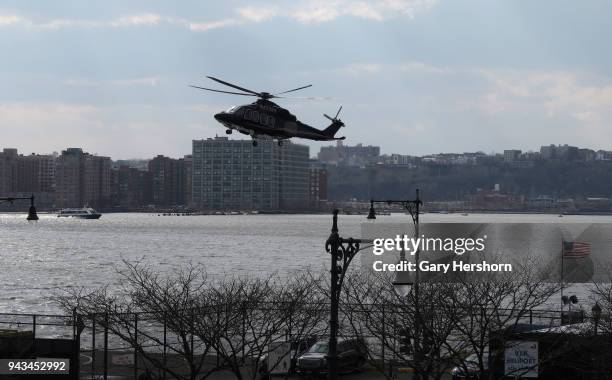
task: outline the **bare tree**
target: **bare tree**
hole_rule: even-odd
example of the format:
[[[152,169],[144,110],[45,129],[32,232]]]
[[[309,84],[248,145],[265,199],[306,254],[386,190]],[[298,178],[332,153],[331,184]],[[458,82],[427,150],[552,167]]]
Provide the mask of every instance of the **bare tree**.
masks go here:
[[[201,299],[212,304],[211,312],[201,316],[194,327],[195,334],[204,341],[211,342],[223,366],[228,368],[238,379],[251,378],[256,375],[261,356],[267,351],[268,344],[282,331],[286,316],[282,313],[276,312],[269,306],[269,302],[274,292],[274,284],[272,278],[263,279],[229,278],[220,281],[207,289],[207,294]]]
[[[454,365],[466,366],[464,358],[469,355],[475,355],[479,375],[483,378],[494,375],[488,371],[490,341],[495,338],[502,345],[507,336],[503,332],[511,332],[513,327],[521,323],[530,323],[533,310],[546,306],[551,297],[559,291],[561,284],[550,282],[530,259],[510,272],[492,275],[483,274],[478,277],[455,275],[450,282],[423,282],[419,284],[419,299],[413,291],[405,297],[398,296],[394,291],[392,275],[381,273],[352,275],[345,282],[345,298],[342,311],[346,316],[354,334],[372,338],[380,344],[381,352],[370,356],[373,365],[382,372],[384,367],[377,356],[384,351],[385,356],[402,359],[423,378],[439,379]],[[490,352],[495,361],[502,352]],[[385,373],[389,379],[393,374]]]
[[[499,347],[503,345],[521,323],[532,323],[534,310],[546,306],[549,301],[561,288],[561,284],[554,282],[547,278],[545,270],[541,270],[537,260],[531,258],[515,266],[512,272],[489,274],[483,273],[477,280],[463,276],[456,276],[448,288],[453,290],[448,293],[447,306],[454,323],[453,339],[449,339],[445,348],[454,359],[461,359],[470,354],[477,359],[473,362],[477,365],[479,375],[482,379],[495,377],[488,367],[490,362],[500,361],[504,351],[490,350],[491,339],[496,339]],[[456,363],[468,370],[463,359]]]
[[[325,319],[327,310],[316,285],[319,280],[307,273],[290,279],[281,279],[273,277],[265,279],[233,278],[224,279],[208,289],[207,300],[215,305],[210,313],[206,314],[195,327],[195,334],[203,340],[211,342],[222,364],[231,370],[238,379],[249,378],[253,379],[262,373],[266,373],[268,368],[273,369],[280,364],[280,360],[273,362],[268,362],[271,344],[277,342],[297,343],[308,337],[319,334],[326,329]],[[289,352],[293,360],[300,351],[296,349]]]
[[[288,279],[272,276],[261,279],[245,277],[230,277],[213,281],[207,278],[204,268],[191,265],[167,275],[160,275],[150,266],[139,263],[124,262],[125,267],[120,270],[121,282],[119,288],[104,287],[88,291],[82,289],[57,298],[66,311],[74,309],[87,320],[108,331],[135,350],[141,363],[163,375],[179,379],[203,379],[220,370],[229,370],[239,379],[255,379],[260,373],[263,365],[273,368],[282,361],[272,363],[266,360],[273,343],[284,342],[296,343],[326,332],[328,309],[318,285],[320,280],[307,272]],[[290,352],[293,360],[300,351],[295,349]]]
[[[205,272],[202,267],[191,266],[175,271],[172,275],[161,276],[150,267],[139,263],[124,262],[125,268],[120,270],[121,280],[120,289],[111,291],[109,286],[87,292],[82,290],[57,298],[66,309],[76,308],[78,314],[87,320],[96,324],[129,345],[144,362],[163,374],[179,379],[203,379],[219,369],[216,365],[205,365],[207,356],[211,353],[212,345],[194,338],[193,325],[196,319],[196,312],[193,307],[195,300],[201,298],[207,282]],[[161,354],[152,347],[162,347],[169,355]],[[170,356],[175,360],[167,360]]]
[[[612,334],[612,277],[606,282],[597,282],[592,284],[588,287],[589,299],[600,309],[592,313],[589,319],[592,325],[592,331],[604,334]]]
[[[384,273],[374,273],[370,274],[355,274],[346,279],[345,295],[342,311],[349,323],[353,334],[374,341],[381,346],[379,352],[369,352],[369,358],[372,365],[389,380],[395,376],[383,360],[413,367],[414,371],[425,377],[430,376],[435,379],[440,379],[447,371],[452,362],[445,357],[442,350],[453,330],[452,320],[446,310],[445,293],[440,284],[421,284],[420,289],[421,302],[417,304],[414,292],[405,297],[397,294],[394,289],[392,275]],[[419,327],[418,336],[415,330],[417,323]]]
[[[286,330],[287,330],[287,341],[291,344],[290,361],[295,364],[299,356],[321,336],[327,336],[328,332],[329,307],[327,294],[321,291],[320,285],[323,281],[321,275],[315,276],[309,272],[305,272],[294,277],[287,281],[281,289],[278,297],[280,304],[288,315]],[[270,370],[274,368],[280,363],[269,363]],[[285,378],[289,378],[290,372],[286,372]]]

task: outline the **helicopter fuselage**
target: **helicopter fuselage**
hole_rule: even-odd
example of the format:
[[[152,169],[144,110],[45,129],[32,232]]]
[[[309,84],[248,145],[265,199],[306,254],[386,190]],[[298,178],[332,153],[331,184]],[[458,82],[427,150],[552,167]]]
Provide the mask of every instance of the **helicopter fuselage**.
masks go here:
[[[268,100],[260,99],[255,102],[248,105],[235,106],[225,111],[215,114],[214,118],[226,127],[229,131],[236,130],[241,133],[255,137],[263,135],[272,137],[280,140],[295,137],[313,140],[324,141],[344,139],[342,138],[333,137],[337,131],[343,124],[332,120],[332,124],[324,130],[317,129],[301,122],[292,114],[287,110]]]

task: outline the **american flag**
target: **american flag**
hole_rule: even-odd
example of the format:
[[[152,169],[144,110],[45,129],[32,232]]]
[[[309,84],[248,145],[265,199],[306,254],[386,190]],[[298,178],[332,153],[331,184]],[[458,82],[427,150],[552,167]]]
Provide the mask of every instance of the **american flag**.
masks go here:
[[[591,252],[591,247],[590,243],[577,242],[573,242],[563,241],[563,258],[583,258],[588,256]]]

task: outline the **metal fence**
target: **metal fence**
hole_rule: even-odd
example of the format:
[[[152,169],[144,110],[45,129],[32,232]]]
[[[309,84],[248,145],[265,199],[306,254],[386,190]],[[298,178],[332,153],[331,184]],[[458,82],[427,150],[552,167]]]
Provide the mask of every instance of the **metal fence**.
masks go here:
[[[32,339],[39,338],[60,338],[69,339],[74,338],[77,334],[76,320],[74,315],[31,314],[22,314],[0,313],[0,337],[14,336],[31,337]]]
[[[159,368],[165,366],[181,371],[180,367],[185,365],[185,355],[202,356],[202,371],[219,367],[227,354],[217,351],[224,346],[217,342],[214,348],[200,336],[196,325],[192,331],[176,331],[176,321],[170,321],[158,315],[147,313],[132,313],[123,315],[119,318],[102,313],[93,315],[78,315],[0,314],[0,337],[20,335],[34,339],[78,339],[80,378],[106,378],[110,376],[118,376],[136,379],[147,371],[159,378],[172,378]],[[244,326],[257,313],[260,323],[264,323],[266,315],[270,316],[283,311],[283,307],[268,305],[246,308],[242,311],[232,310],[232,317],[236,318],[234,335],[226,345],[234,345],[237,361],[244,366],[252,365],[259,355],[265,353],[267,348],[254,346],[280,341],[302,342],[328,339],[328,326],[329,304],[312,305],[316,314],[315,323],[305,331],[302,324],[288,318],[278,331],[268,330],[266,336],[257,338],[248,330],[254,326]],[[401,337],[402,321],[402,308],[397,305],[376,305],[376,311],[367,309],[370,305],[351,305],[343,304],[340,319],[340,336],[344,338],[360,338],[366,342],[371,352],[370,358],[384,364],[398,359],[398,350],[389,349],[389,337]],[[512,322],[534,325],[555,326],[567,321],[567,315],[554,310],[530,310],[519,313],[515,310],[498,309],[497,313],[519,316]],[[383,329],[374,334],[361,320],[365,321],[368,313],[377,313],[377,317],[390,321]],[[228,315],[213,309],[193,309],[190,314],[194,317],[193,323],[197,324],[200,318],[210,318],[213,313],[221,314],[220,318]],[[572,322],[579,322],[580,315],[574,315]],[[227,325],[224,321],[219,326]]]

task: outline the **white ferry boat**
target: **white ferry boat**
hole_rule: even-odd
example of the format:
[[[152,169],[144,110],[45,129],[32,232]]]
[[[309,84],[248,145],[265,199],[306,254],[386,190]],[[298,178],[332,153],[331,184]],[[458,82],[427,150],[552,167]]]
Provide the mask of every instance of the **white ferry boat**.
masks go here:
[[[93,209],[89,207],[85,207],[83,208],[71,208],[63,209],[59,212],[58,217],[72,217],[86,219],[99,219],[102,215]]]

